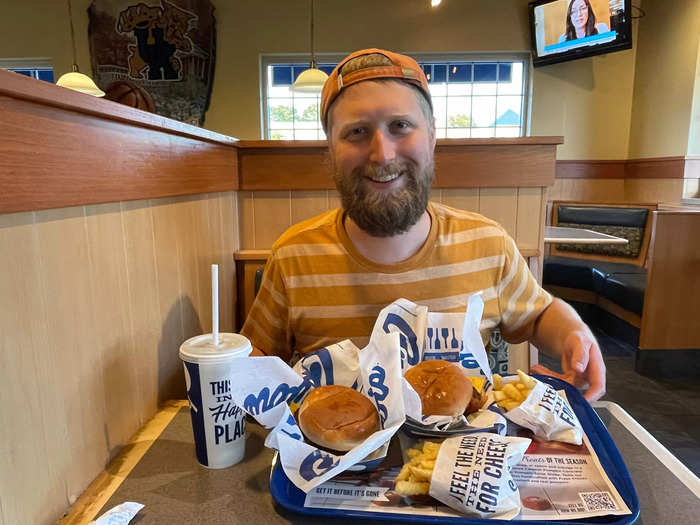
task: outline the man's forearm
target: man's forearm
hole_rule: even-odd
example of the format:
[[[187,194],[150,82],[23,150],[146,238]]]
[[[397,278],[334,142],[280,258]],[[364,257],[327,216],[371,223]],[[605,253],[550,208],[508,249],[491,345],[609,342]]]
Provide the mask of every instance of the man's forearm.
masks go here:
[[[563,343],[571,332],[579,330],[583,330],[593,336],[588,327],[582,320],[576,311],[570,305],[558,298],[554,298],[552,303],[541,315],[536,322],[535,328],[531,342],[540,350],[551,355],[561,356],[564,349]]]

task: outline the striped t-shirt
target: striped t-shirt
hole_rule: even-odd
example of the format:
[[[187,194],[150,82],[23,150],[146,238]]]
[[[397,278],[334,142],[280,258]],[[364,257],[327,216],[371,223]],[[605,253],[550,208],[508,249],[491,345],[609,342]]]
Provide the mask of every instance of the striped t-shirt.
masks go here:
[[[335,209],[291,227],[275,243],[265,269],[260,289],[241,332],[262,352],[289,360],[296,351],[302,355],[349,337],[360,349],[367,344],[376,318],[382,308],[399,298],[406,298],[435,312],[464,312],[470,294],[482,291],[485,306],[481,327],[482,338],[486,341],[494,327],[499,326],[505,339],[511,342],[519,342],[531,337],[536,318],[551,302],[551,296],[539,286],[510,236],[495,222],[475,213],[455,209],[436,203],[428,203],[431,225],[428,237],[421,249],[408,259],[392,265],[378,264],[362,256],[354,247],[343,226],[343,210]]]

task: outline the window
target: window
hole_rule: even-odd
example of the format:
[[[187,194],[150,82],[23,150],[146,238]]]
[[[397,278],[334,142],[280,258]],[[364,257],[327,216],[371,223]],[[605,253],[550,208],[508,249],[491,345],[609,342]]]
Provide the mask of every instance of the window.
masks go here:
[[[44,58],[30,58],[26,59],[0,59],[0,68],[6,69],[37,79],[53,83],[54,81],[54,74],[50,59]]]
[[[525,135],[528,98],[527,65],[530,61],[527,55],[508,54],[483,56],[458,55],[443,57],[414,55],[426,74],[432,98],[438,138],[493,137],[516,137]],[[264,138],[288,140],[324,140],[325,136],[319,120],[320,95],[292,92],[290,88],[297,76],[309,66],[299,57],[263,57],[262,65],[263,79],[263,96],[262,113]],[[319,60],[319,68],[329,73],[343,57],[332,57],[336,59]]]

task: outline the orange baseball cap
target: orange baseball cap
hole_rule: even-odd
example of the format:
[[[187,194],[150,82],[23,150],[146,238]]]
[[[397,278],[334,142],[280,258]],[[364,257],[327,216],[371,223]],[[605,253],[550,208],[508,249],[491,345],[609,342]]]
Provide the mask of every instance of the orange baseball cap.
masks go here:
[[[340,94],[344,88],[361,81],[384,78],[395,78],[414,85],[419,88],[432,108],[432,102],[428,86],[428,81],[424,72],[417,62],[409,56],[374,48],[370,48],[357,51],[349,55],[338,64],[327,79],[322,90],[320,111],[321,115],[321,121],[326,128],[328,111],[331,105]],[[359,69],[343,75],[339,72],[347,62],[358,57],[375,53],[383,55],[389,59],[392,64],[373,66]]]

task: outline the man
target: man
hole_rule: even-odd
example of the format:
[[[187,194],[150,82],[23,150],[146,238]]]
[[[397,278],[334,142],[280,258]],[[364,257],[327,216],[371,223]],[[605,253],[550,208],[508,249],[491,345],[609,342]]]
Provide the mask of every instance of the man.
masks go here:
[[[508,342],[532,341],[538,348],[561,357],[564,374],[560,375],[538,365],[531,371],[557,375],[579,386],[589,385],[586,397],[592,401],[605,393],[605,366],[594,336],[571,307],[546,293],[536,282],[512,240],[498,224],[480,215],[427,202],[433,177],[433,154],[436,141],[432,104],[425,75],[413,58],[381,50],[369,49],[353,53],[340,63],[329,77],[322,91],[321,118],[327,137],[334,178],[343,206],[292,227],[274,244],[260,290],[241,332],[251,340],[257,354],[280,355],[284,360],[351,337],[360,349],[367,344],[376,316],[383,307],[401,297],[428,306],[431,311],[463,312],[470,294],[481,291],[485,304],[481,335],[486,341],[491,329],[498,325]]]

